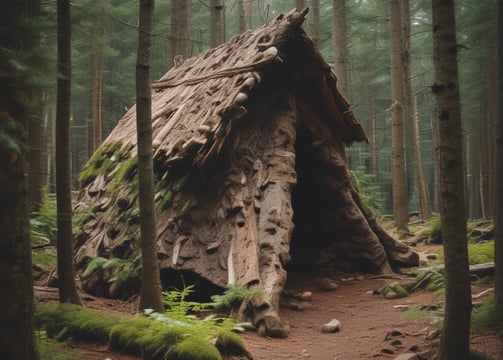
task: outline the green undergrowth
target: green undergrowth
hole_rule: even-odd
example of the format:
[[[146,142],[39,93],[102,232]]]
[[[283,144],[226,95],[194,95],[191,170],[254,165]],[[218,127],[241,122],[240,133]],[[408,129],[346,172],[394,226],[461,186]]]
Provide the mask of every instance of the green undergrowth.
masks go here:
[[[36,331],[35,335],[36,337],[36,345],[38,352],[40,360],[72,360],[76,359],[81,358],[81,352],[77,350],[68,347],[65,342],[57,341],[48,337],[45,331]]]
[[[42,200],[40,206],[37,210],[33,211],[30,217],[30,233],[32,246],[43,245],[53,243],[56,241],[57,229],[57,219],[56,198],[55,194],[49,194],[47,188],[42,189]]]
[[[472,265],[486,263],[494,261],[494,240],[478,242],[468,241],[468,248],[469,264]],[[442,248],[438,252],[439,257],[437,263],[444,263],[444,252]]]
[[[91,259],[85,268],[81,276],[85,280],[97,272],[102,273],[107,270],[111,273],[108,278],[108,282],[122,281],[123,282],[139,280],[140,278],[142,266],[141,259],[141,254],[139,253],[129,259],[112,258],[110,259],[102,257],[95,257]]]
[[[45,330],[50,338],[61,340],[72,338],[80,340],[102,343],[109,343],[113,350],[122,351],[141,356],[145,359],[179,360],[185,359],[217,360],[222,358],[220,353],[238,354],[247,352],[242,341],[237,334],[231,332],[223,326],[218,327],[219,321],[211,321],[211,326],[195,325],[196,319],[191,319],[184,321],[169,319],[169,311],[165,314],[157,314],[153,312],[147,312],[148,316],[136,315],[115,314],[68,304],[44,304],[37,307],[36,320],[38,328]],[[199,320],[200,324],[205,321]]]
[[[490,295],[479,305],[474,307],[472,314],[472,324],[475,329],[490,328],[496,328],[503,336],[503,314],[497,314],[496,307],[494,301],[494,295]]]

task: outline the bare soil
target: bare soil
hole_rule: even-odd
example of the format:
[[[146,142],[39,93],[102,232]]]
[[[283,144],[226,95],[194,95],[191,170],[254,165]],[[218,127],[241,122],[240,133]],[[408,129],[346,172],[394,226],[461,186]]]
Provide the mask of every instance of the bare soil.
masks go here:
[[[285,289],[289,295],[308,291],[312,294],[310,301],[297,301],[289,298],[282,302],[280,310],[280,317],[290,328],[290,336],[284,339],[275,339],[260,337],[257,333],[249,332],[242,335],[255,360],[286,359],[352,360],[365,359],[393,359],[400,354],[413,352],[419,355],[418,359],[434,359],[439,343],[438,328],[427,318],[408,320],[402,318],[404,309],[441,304],[442,300],[430,293],[418,292],[406,298],[388,300],[372,292],[387,282],[397,280],[364,274],[342,274],[334,278],[339,287],[332,291],[322,291],[317,288],[319,278],[306,274],[289,273],[289,279]],[[96,344],[76,342],[69,344],[80,351],[80,359],[93,359],[130,360],[139,358],[134,356],[111,352],[106,344]],[[474,333],[472,337],[472,348],[481,351],[495,359],[503,359],[503,338],[493,333]],[[128,302],[94,297],[81,293],[85,306],[116,312],[134,313],[137,308],[137,299],[133,299]],[[57,300],[57,289],[36,287],[37,301],[48,301]],[[341,329],[334,333],[321,333],[321,326],[333,319],[341,321]],[[477,294],[486,289],[477,286],[471,293]]]

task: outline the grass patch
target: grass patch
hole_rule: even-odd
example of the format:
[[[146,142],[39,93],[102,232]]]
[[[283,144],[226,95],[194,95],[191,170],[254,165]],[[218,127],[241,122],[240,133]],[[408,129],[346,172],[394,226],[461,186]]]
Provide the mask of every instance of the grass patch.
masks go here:
[[[442,307],[434,310],[430,310],[426,308],[412,308],[406,310],[401,314],[401,318],[405,320],[428,319],[431,324],[437,326],[441,326],[443,321],[444,313]]]
[[[503,331],[503,314],[497,314],[495,305],[494,300],[494,293],[485,299],[482,304],[474,308],[472,312],[472,324],[473,328],[477,329],[488,328],[495,328]]]
[[[494,261],[494,240],[490,240],[492,241],[476,242],[469,241],[468,246],[469,264],[472,265],[485,263]],[[442,264],[444,261],[444,252],[442,248],[438,252],[439,257],[438,259]]]
[[[32,251],[32,262],[33,264],[49,266],[50,267],[56,267],[57,263],[57,252],[55,248],[53,247],[44,247],[44,248],[37,250]]]

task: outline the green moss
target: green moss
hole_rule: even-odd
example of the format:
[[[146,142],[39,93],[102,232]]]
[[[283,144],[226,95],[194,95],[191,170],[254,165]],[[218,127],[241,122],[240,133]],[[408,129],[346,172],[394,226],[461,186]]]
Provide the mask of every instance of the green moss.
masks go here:
[[[197,337],[190,336],[179,343],[168,354],[168,360],[221,360],[222,358],[216,347],[212,345],[206,341]]]
[[[94,180],[100,173],[105,175],[111,172],[118,162],[120,162],[123,156],[120,151],[122,144],[121,142],[113,142],[102,145],[98,148],[90,158],[82,171],[79,175],[78,179],[82,186],[85,186]]]
[[[122,183],[126,182],[130,184],[135,181],[138,159],[136,155],[125,160],[118,164],[119,168],[113,179],[111,183],[111,189],[115,189]]]
[[[33,264],[42,265],[53,267],[57,266],[57,252],[55,248],[53,247],[44,247],[44,248],[32,251],[32,262]]]
[[[243,354],[247,353],[246,347],[241,337],[234,333],[230,332],[221,332],[217,338],[215,345],[221,353],[230,354]]]
[[[434,214],[430,220],[428,224],[429,231],[429,235],[430,239],[434,240],[438,239],[439,241],[441,238],[441,221],[440,214]]]
[[[480,264],[494,261],[494,241],[480,242],[477,243],[469,241],[468,246],[469,264],[472,265],[476,264]],[[444,259],[444,252],[441,248],[438,253],[440,262],[443,263]]]
[[[86,340],[104,342],[108,341],[108,335],[111,329],[120,319],[119,315],[105,314],[102,312],[84,308],[84,307],[68,304],[45,304],[37,307],[36,318],[38,326],[45,328],[49,337],[53,337],[59,339],[66,339],[70,337]]]

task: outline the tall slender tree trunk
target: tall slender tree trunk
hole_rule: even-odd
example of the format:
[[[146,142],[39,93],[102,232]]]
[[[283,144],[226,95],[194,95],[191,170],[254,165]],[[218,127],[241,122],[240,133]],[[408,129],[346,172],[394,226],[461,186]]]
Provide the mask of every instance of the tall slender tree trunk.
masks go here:
[[[497,92],[497,126],[495,147],[496,159],[496,190],[495,213],[495,262],[496,266],[495,277],[495,298],[496,310],[499,317],[503,319],[503,5],[502,1],[498,1],[497,6]]]
[[[418,190],[419,204],[422,217],[425,220],[431,220],[431,209],[427,185],[426,184],[424,173],[422,156],[421,149],[419,118],[416,99],[413,96],[412,102],[414,117],[414,124],[415,146],[416,168]]]
[[[433,26],[433,47],[435,82],[432,88],[436,98],[437,120],[439,135],[438,157],[440,173],[440,211],[442,223],[442,234],[445,258],[446,302],[444,321],[439,355],[441,360],[469,359],[469,343],[471,306],[471,298],[468,265],[468,257],[466,233],[466,218],[462,134],[460,103],[458,78],[456,30],[454,0],[434,0],[432,4]]]
[[[210,0],[210,47],[216,47],[224,42],[224,30],[225,32],[224,23],[225,11],[224,0]]]
[[[306,1],[304,0],[295,0],[295,6],[298,11],[303,10],[306,6]]]
[[[71,190],[70,145],[70,110],[71,88],[71,31],[70,0],[58,0],[57,5],[58,33],[57,49],[58,57],[57,103],[56,126],[56,183],[57,205],[57,264],[59,284],[59,300],[63,303],[81,304],[76,288],[74,274],[73,251],[72,216]]]
[[[103,81],[104,55],[103,51],[104,31],[104,7],[103,0],[95,0],[93,4],[95,12],[93,15],[91,29],[92,38],[90,56],[91,54],[91,108],[92,134],[92,144],[91,153],[95,152],[102,142],[102,103]]]
[[[251,19],[253,0],[239,0],[238,3],[238,14],[239,18],[238,29],[240,34],[251,29]]]
[[[485,145],[487,154],[487,166],[485,169],[487,181],[487,202],[485,212],[487,219],[494,219],[495,199],[496,195],[495,187],[496,185],[495,180],[496,176],[495,163],[495,140],[496,142],[495,120],[497,116],[496,111],[496,94],[495,89],[497,89],[497,68],[495,44],[489,44],[489,55],[487,67],[487,99],[486,112],[484,117],[486,125],[483,129],[485,130],[485,141],[480,143]]]
[[[152,24],[154,4],[154,0],[140,0],[140,7],[138,45],[136,71],[136,117],[138,157],[138,165],[139,197],[142,271],[139,309],[145,309],[149,308],[159,312],[164,311],[161,294],[160,272],[158,261],[156,240],[157,236],[156,217],[154,198],[153,164],[152,145],[152,125],[151,102],[150,73],[151,48],[152,44]]]
[[[320,5],[319,0],[310,0],[310,11],[311,15],[310,30],[310,35],[312,39],[315,44],[319,45],[320,35]]]
[[[0,145],[0,294],[0,355],[5,359],[28,360],[38,359],[35,343],[33,314],[34,310],[34,301],[29,223],[28,172],[28,142],[25,130],[27,122],[30,121],[27,100],[32,90],[22,81],[23,77],[12,76],[16,70],[9,66],[8,61],[1,61],[0,66],[0,82],[2,89],[2,96],[0,96],[0,133],[2,137]],[[9,4],[0,14],[0,21],[3,29],[0,33],[0,47],[18,55],[28,52],[35,56],[34,48],[38,39],[25,26],[30,24],[40,5],[39,0],[20,0]]]
[[[171,15],[170,34],[168,38],[168,48],[166,62],[166,68],[169,69],[174,65],[178,65],[182,61],[190,57],[192,53],[191,30],[191,1],[183,0],[171,0]]]
[[[42,117],[43,107],[42,103],[43,101],[42,96],[37,94],[33,100],[35,108],[32,112],[34,115],[29,118],[28,123],[29,158],[29,196],[30,210],[34,210],[38,209],[42,201],[42,190],[46,182],[46,179],[43,168],[43,121]]]
[[[393,209],[395,225],[399,230],[405,228],[408,222],[408,202],[406,178],[405,158],[404,135],[403,108],[403,86],[402,43],[401,12],[400,0],[389,0],[389,14],[391,46],[390,45],[392,88],[392,104],[389,109],[392,117],[392,162],[393,194]]]
[[[338,89],[344,97],[349,98],[349,67],[348,62],[347,39],[347,26],[345,10],[345,0],[333,0],[333,47],[335,71],[338,81]]]
[[[403,106],[404,138],[405,144],[404,148],[405,154],[406,178],[408,198],[412,198],[412,194],[416,191],[417,167],[417,156],[415,142],[415,133],[411,77],[411,60],[410,37],[411,26],[409,0],[400,0],[401,11],[402,33],[402,64],[403,86]],[[419,198],[419,190],[418,195]]]

